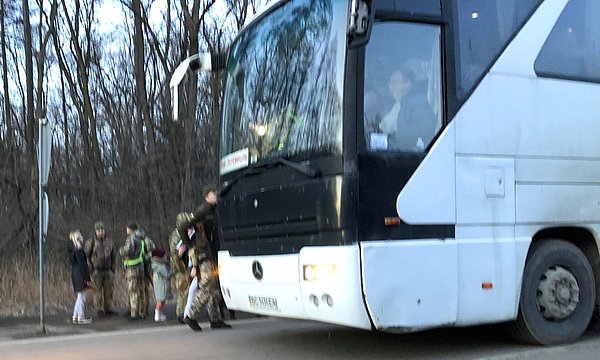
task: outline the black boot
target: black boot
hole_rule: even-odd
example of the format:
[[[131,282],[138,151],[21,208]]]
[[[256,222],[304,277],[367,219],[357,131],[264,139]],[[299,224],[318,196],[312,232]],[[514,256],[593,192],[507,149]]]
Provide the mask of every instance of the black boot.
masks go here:
[[[211,322],[211,329],[231,329],[232,327],[228,324],[221,320],[222,321]]]
[[[178,317],[177,319],[180,324],[185,324],[184,319],[184,317],[182,316],[178,316]]]
[[[202,329],[196,320],[192,319],[191,318],[186,316],[183,321],[193,330],[196,331],[201,331]]]

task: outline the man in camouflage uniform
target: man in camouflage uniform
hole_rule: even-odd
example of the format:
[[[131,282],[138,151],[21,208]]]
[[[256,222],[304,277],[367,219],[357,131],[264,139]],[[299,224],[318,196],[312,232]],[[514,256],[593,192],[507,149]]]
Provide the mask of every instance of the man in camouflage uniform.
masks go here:
[[[115,250],[113,241],[106,237],[104,222],[99,221],[94,224],[94,229],[95,233],[93,237],[87,240],[84,247],[84,251],[87,257],[91,276],[94,304],[95,309],[99,317],[106,315],[112,315],[116,314],[112,309],[114,279],[114,275],[116,267]]]
[[[144,300],[145,280],[145,271],[146,245],[144,240],[145,236],[138,228],[137,223],[130,223],[127,227],[127,237],[124,245],[120,248],[119,253],[124,258],[125,274],[127,283],[127,287],[130,303],[130,320],[136,320],[145,318],[146,314]],[[146,298],[148,296],[146,291]]]
[[[143,288],[141,293],[140,302],[140,307],[142,311],[140,318],[145,319],[148,313],[150,302],[150,297],[149,292],[152,285],[152,269],[151,265],[152,251],[157,248],[153,240],[147,236],[144,230],[138,226],[139,227],[135,230],[144,241],[144,254],[143,258],[144,266],[144,275]]]
[[[185,323],[191,328],[196,331],[202,330],[195,318],[201,311],[206,307],[212,329],[228,329],[232,327],[225,323],[219,309],[219,304],[223,301],[218,283],[218,275],[210,245],[210,241],[214,238],[217,227],[215,221],[215,213],[217,201],[216,188],[207,186],[204,190],[205,200],[192,214],[192,218],[180,225],[177,230],[181,238],[189,250],[189,255],[192,262],[192,266],[191,277],[198,276],[198,289],[194,295],[189,314],[184,319]],[[197,236],[195,244],[192,243],[188,234],[187,230],[191,225],[195,226]],[[212,221],[210,230],[204,225]]]
[[[179,322],[184,324],[184,309],[186,304],[189,285],[189,277],[186,270],[188,263],[188,254],[187,247],[181,243],[181,239],[177,230],[178,227],[191,218],[191,214],[182,212],[177,215],[176,222],[176,227],[169,237],[170,261],[170,265],[174,284],[176,303],[176,314]]]

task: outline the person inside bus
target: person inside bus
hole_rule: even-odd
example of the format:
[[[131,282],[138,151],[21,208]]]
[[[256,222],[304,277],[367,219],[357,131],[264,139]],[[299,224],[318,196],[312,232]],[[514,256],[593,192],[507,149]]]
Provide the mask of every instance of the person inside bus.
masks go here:
[[[409,152],[422,152],[432,139],[435,134],[436,124],[435,116],[427,100],[426,89],[415,82],[413,72],[406,68],[400,68],[393,71],[389,78],[388,89],[394,101],[391,108],[382,118],[378,127],[380,132],[379,139],[375,141],[376,147]],[[387,137],[382,139],[381,134]],[[372,147],[374,143],[372,139]]]

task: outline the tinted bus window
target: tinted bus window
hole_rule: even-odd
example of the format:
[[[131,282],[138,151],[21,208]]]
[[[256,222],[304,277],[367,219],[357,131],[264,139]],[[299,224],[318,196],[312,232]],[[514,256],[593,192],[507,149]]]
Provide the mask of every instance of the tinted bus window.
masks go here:
[[[471,91],[507,44],[514,36],[541,2],[541,0],[457,0],[456,14],[455,14],[458,38],[457,70],[458,79],[457,86],[457,94],[461,99]]]
[[[535,63],[535,71],[540,76],[585,81],[600,82],[600,0],[571,0],[566,6],[545,43]]]

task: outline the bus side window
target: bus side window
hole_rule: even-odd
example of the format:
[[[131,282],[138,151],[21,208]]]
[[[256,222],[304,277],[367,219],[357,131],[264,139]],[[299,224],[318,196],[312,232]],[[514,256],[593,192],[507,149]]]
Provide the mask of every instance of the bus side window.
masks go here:
[[[600,7],[597,0],[571,0],[566,6],[541,50],[533,68],[539,76],[592,82],[600,82],[600,32]]]
[[[440,26],[390,21],[375,23],[366,55],[364,101],[364,127],[365,139],[368,151],[423,152],[428,147],[437,132],[441,127],[441,77]]]
[[[542,1],[538,0],[457,0],[454,15],[456,19],[458,52],[458,58],[456,63],[459,80],[456,84],[456,88],[459,99],[464,99],[477,84],[496,57]]]

